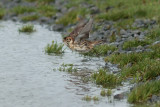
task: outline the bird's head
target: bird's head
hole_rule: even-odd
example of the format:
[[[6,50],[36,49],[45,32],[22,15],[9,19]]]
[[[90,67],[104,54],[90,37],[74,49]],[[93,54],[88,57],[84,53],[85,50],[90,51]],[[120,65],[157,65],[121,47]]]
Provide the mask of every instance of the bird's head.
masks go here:
[[[63,42],[67,44],[68,45],[73,43],[74,41],[72,37],[68,36],[69,37],[65,37],[63,40]]]

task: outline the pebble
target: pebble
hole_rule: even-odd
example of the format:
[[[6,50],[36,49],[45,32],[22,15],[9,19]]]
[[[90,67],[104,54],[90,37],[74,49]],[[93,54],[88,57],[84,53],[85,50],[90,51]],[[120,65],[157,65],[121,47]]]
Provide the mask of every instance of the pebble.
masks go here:
[[[124,93],[120,93],[122,94],[118,94],[114,95],[114,99],[120,100],[124,99]]]

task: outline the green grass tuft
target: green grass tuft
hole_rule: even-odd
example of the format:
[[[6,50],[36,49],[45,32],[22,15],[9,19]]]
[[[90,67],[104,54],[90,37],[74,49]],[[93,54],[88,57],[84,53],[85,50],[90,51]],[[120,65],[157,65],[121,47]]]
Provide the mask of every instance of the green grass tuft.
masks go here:
[[[95,73],[91,75],[91,76],[97,85],[101,85],[106,88],[107,87],[108,88],[112,88],[116,87],[116,86],[121,84],[122,81],[120,77],[113,74],[109,74],[108,75],[107,70],[103,69],[99,69],[98,72]]]
[[[103,90],[101,90],[100,95],[104,97],[105,95],[106,97],[106,92],[103,88]]]
[[[108,89],[106,94],[107,96],[111,96],[112,94],[112,90],[110,89]]]
[[[60,54],[64,53],[63,45],[64,46],[63,44],[58,44],[56,41],[56,44],[53,40],[51,45],[49,44],[46,46],[45,51],[46,53],[50,54],[54,53],[55,54]]]
[[[35,30],[33,25],[24,25],[23,27],[19,29],[19,32],[24,32],[31,33],[35,31],[37,30]]]
[[[47,17],[51,17],[55,15],[57,11],[54,7],[55,6],[49,5],[41,5],[37,8],[37,12],[42,14],[42,15]]]
[[[60,66],[58,70],[61,71],[70,73],[77,72],[77,68],[75,68],[74,69],[73,64],[62,64],[61,67]]]
[[[99,101],[99,98],[96,96],[95,95],[92,99],[94,100],[92,101]]]
[[[150,44],[149,41],[143,41],[137,39],[133,40],[124,42],[123,47],[121,48],[126,49],[128,49],[133,47],[142,46],[149,45]]]
[[[137,81],[147,81],[153,79],[154,79],[158,76],[160,75],[160,68],[159,64],[160,66],[160,61],[155,60],[151,59],[147,59],[147,58],[135,64],[131,67],[127,68],[129,67],[124,67],[122,70],[122,76],[126,77],[133,76],[136,80]]]
[[[142,85],[140,85],[134,89],[132,91],[129,95],[128,100],[128,102],[133,103],[142,103],[146,102],[149,98],[151,98],[152,95],[159,94],[160,92],[160,81],[154,81],[146,83],[145,83]]]
[[[39,16],[35,14],[36,15],[30,15],[22,17],[22,19],[20,20],[25,21],[34,21],[38,19],[39,17]]]
[[[117,21],[121,19],[127,19],[131,17],[126,9],[126,11],[122,10],[124,11],[120,10],[115,10],[117,11],[111,11],[107,13],[103,13],[95,18],[98,19],[103,19],[108,20]]]
[[[160,27],[158,25],[158,27],[152,30],[147,36],[149,39],[156,41],[156,40],[160,40]]]
[[[111,35],[110,38],[110,42],[115,42],[116,40],[116,35]]]
[[[92,97],[87,95],[83,97],[82,100],[89,101],[93,100],[92,99]]]
[[[117,48],[115,46],[105,45],[98,45],[94,47],[91,51],[84,53],[83,54],[83,55],[90,56],[106,56],[108,51],[112,51],[112,52],[116,50]]]
[[[12,11],[16,14],[18,15],[21,14],[28,13],[35,12],[35,8],[31,7],[19,6],[14,7],[11,11]]]

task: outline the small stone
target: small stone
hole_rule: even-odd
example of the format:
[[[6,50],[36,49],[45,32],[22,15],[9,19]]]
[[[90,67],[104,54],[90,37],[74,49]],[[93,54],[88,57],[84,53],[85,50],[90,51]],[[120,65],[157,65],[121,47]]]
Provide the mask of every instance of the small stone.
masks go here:
[[[157,79],[155,80],[160,80],[160,76],[159,76],[155,78]],[[160,59],[159,60],[160,62]]]
[[[118,47],[119,46],[119,42],[113,42],[109,44],[112,46]]]
[[[56,16],[58,18],[64,15],[61,13],[56,13],[55,17]]]
[[[48,22],[49,18],[47,17],[40,17],[40,20],[39,18],[40,23],[44,23]]]
[[[122,93],[120,94],[118,94],[114,95],[114,99],[120,100],[124,99],[124,94]]]
[[[117,90],[122,90],[119,88],[117,88]]]
[[[160,98],[156,95],[152,95],[151,100],[150,98],[151,102],[157,102],[159,99]]]
[[[145,49],[146,52],[151,52],[153,50],[149,49]]]
[[[142,50],[137,50],[134,52],[138,53],[142,52]]]
[[[64,27],[62,24],[57,24],[59,25],[53,25],[52,29],[53,27],[53,30],[57,31],[61,31],[65,28]]]
[[[127,35],[122,35],[123,38],[127,38],[129,36]]]
[[[12,21],[18,21],[18,17],[14,17],[13,16]]]
[[[132,66],[132,63],[129,63],[125,66],[128,68]]]
[[[132,51],[128,51],[125,53],[129,54],[133,52]]]
[[[96,7],[92,7],[91,10],[90,8],[91,14],[97,14],[101,11]]]
[[[143,48],[140,44],[137,48],[137,49],[142,50]]]
[[[134,37],[139,37],[139,35],[138,34],[134,34]]]
[[[118,42],[122,41],[121,37],[118,36],[116,40],[116,42]]]
[[[157,41],[152,44],[153,45],[160,44],[160,41]]]
[[[112,52],[110,49],[107,53],[107,55],[110,55]]]
[[[107,7],[106,7],[105,11],[106,9],[106,13],[107,12],[111,9],[115,7],[109,6]]]
[[[120,30],[120,35],[126,35],[127,32],[123,29]]]

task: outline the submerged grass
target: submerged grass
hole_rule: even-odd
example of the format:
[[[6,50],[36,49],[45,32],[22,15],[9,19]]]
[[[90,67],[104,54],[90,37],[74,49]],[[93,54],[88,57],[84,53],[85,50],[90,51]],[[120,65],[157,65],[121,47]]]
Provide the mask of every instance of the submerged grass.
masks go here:
[[[129,95],[128,100],[130,103],[140,103],[145,102],[150,98],[151,98],[152,95],[159,94],[160,92],[160,81],[151,81],[153,82],[149,82],[142,84],[144,85],[140,85],[134,89],[132,91]]]
[[[19,29],[19,32],[24,32],[31,33],[35,31],[37,30],[35,30],[33,25],[31,25],[27,24],[29,25],[24,25],[23,27]]]
[[[112,51],[112,52],[116,50],[117,48],[115,46],[105,45],[98,45],[94,47],[91,51],[84,53],[83,54],[83,55],[88,56],[103,56],[107,55],[108,51]]]
[[[92,99],[92,97],[87,95],[83,97],[82,100],[89,101],[93,100]]]
[[[48,44],[45,48],[45,52],[49,54],[54,54],[58,55],[59,54],[63,54],[64,52],[63,46],[65,46],[63,44],[59,44],[56,42],[52,41],[52,44]]]
[[[58,70],[61,71],[70,73],[77,72],[77,68],[75,68],[74,69],[73,64],[62,64],[61,67],[60,66]]]
[[[99,98],[96,96],[92,97],[87,95],[83,97],[82,100],[89,101],[93,100],[94,101],[99,101]]]
[[[106,94],[107,96],[111,96],[112,94],[112,90],[110,89],[108,89]]]
[[[102,89],[100,93],[100,95],[104,97],[105,96],[111,96],[112,94],[112,90],[111,89],[107,89],[107,91],[103,89]]]
[[[96,96],[95,95],[92,99],[94,100],[92,101],[99,101],[99,98]]]
[[[104,97],[104,95],[105,97],[107,93],[106,92],[103,88],[100,93],[100,95]]]
[[[101,85],[106,88],[106,87],[109,88],[113,88],[118,85],[121,85],[122,79],[118,76],[113,74],[109,74],[108,75],[107,70],[103,69],[99,69],[98,72],[95,73],[91,75],[91,76],[97,85]]]

